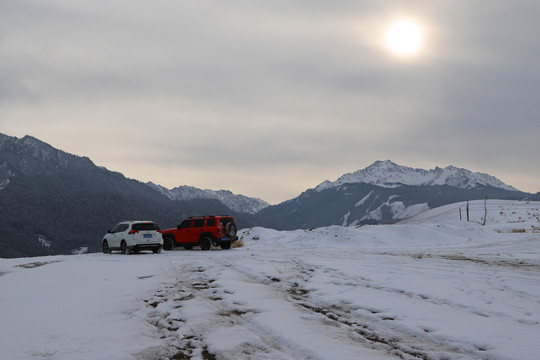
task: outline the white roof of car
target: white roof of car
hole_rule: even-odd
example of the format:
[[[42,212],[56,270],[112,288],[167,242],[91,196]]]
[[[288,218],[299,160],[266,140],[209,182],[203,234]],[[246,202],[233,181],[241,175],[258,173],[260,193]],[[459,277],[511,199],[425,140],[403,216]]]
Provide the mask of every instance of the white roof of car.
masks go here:
[[[154,223],[154,221],[146,220],[127,220],[125,221],[120,222],[122,223]]]

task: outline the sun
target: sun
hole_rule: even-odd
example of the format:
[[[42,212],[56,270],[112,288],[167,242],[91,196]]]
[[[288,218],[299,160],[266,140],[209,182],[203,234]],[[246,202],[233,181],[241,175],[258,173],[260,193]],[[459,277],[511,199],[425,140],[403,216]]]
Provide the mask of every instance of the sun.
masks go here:
[[[419,24],[411,20],[400,20],[391,24],[390,27],[386,30],[385,37],[385,43],[389,50],[394,54],[402,56],[410,56],[419,52],[423,44],[423,36],[422,29]]]

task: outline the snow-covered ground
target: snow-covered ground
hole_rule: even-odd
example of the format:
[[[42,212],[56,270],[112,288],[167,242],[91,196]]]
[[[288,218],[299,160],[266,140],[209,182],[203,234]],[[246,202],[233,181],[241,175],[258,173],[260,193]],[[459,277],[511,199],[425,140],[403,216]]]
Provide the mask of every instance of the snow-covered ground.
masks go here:
[[[258,228],[241,231],[244,247],[230,250],[192,251],[179,250],[160,254],[149,253],[136,255],[100,254],[0,260],[0,359],[442,359],[539,359],[540,345],[540,202],[488,201],[488,216],[483,227],[484,205],[482,201],[470,203],[472,222],[459,221],[459,208],[465,204],[457,204],[429,211],[397,225],[354,228],[334,227],[284,232]]]

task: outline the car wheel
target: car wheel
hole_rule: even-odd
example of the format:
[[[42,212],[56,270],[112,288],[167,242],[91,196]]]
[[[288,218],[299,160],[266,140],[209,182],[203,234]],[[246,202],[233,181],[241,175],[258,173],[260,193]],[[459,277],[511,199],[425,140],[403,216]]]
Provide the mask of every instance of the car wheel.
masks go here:
[[[231,247],[231,241],[222,241],[221,244],[221,248],[224,249],[230,249]]]
[[[169,236],[168,236],[164,238],[163,247],[163,249],[168,251],[173,249],[174,247],[174,243],[173,239]]]
[[[232,237],[236,236],[237,232],[237,228],[235,224],[236,223],[230,222],[226,224],[226,228],[225,226],[226,234],[228,237]]]
[[[212,247],[212,242],[210,238],[206,237],[205,237],[201,239],[200,238],[199,244],[202,250],[210,250]]]
[[[107,240],[104,240],[102,245],[103,253],[105,254],[109,254],[110,252],[110,250]]]
[[[122,254],[129,255],[130,253],[129,249],[127,248],[127,244],[124,239],[123,241],[122,239],[121,245],[121,249],[120,249]]]
[[[161,247],[157,248],[156,248],[152,250],[154,254],[160,254],[161,252]]]

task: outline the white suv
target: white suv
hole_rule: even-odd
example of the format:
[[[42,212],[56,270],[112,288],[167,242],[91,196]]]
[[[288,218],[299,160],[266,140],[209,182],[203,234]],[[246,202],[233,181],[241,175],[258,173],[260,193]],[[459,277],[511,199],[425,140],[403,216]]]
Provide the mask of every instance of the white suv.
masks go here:
[[[126,254],[143,250],[151,250],[155,253],[160,253],[163,246],[163,240],[161,231],[157,224],[151,221],[125,221],[118,224],[104,236],[102,244],[103,253],[111,253],[111,250],[120,250],[121,253]]]

